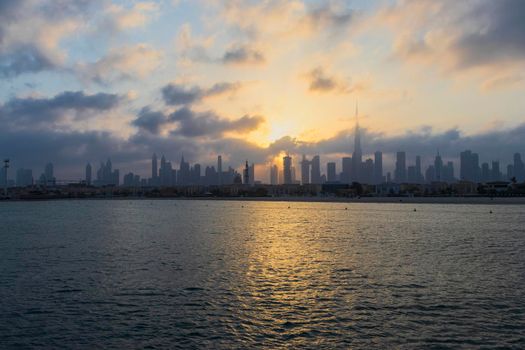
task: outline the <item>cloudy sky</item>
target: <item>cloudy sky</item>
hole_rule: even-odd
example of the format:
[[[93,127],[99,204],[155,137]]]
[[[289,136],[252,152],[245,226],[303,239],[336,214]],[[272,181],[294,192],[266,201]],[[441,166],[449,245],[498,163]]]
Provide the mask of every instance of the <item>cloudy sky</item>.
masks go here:
[[[1,0],[0,11],[0,156],[12,158],[13,168],[32,167],[37,177],[48,160],[54,162],[58,179],[80,179],[86,162],[96,163],[109,157],[122,172],[132,171],[148,176],[150,156],[154,152],[178,163],[182,152],[189,161],[213,165],[218,153],[235,168],[246,158],[260,165],[257,169],[259,179],[267,178],[267,165],[284,154],[322,154],[323,163],[351,153],[355,104],[359,100],[360,124],[364,128],[363,147],[368,155],[379,149],[385,152],[387,166],[391,161],[390,153],[405,149],[410,161],[419,153],[429,160],[439,148],[445,159],[455,160],[462,149],[470,148],[481,153],[481,161],[498,160],[507,163],[515,151],[525,151],[525,0],[416,0],[412,1],[326,0],[171,0],[149,1],[85,0]]]

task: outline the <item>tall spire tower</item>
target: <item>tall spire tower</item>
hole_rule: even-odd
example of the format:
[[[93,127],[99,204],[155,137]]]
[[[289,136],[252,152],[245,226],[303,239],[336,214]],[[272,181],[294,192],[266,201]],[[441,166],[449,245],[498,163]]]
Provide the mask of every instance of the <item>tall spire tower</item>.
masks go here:
[[[355,118],[356,122],[355,128],[354,145],[354,157],[357,156],[359,157],[359,161],[363,160],[362,159],[361,138],[359,126],[358,102],[356,102]]]
[[[358,102],[356,101],[355,117],[356,121],[355,127],[354,144],[354,151],[352,157],[352,166],[351,177],[352,181],[360,181],[362,177],[361,174],[362,160],[361,138],[359,125]]]

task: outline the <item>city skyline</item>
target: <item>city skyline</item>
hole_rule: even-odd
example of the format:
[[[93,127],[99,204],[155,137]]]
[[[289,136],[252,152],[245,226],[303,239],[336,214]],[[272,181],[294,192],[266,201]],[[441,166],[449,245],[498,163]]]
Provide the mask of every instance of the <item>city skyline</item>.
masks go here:
[[[304,152],[298,165],[293,163],[293,157],[287,152],[282,158],[282,163],[258,164],[259,174],[266,168],[268,177],[258,177],[255,165],[246,160],[242,169],[229,167],[224,172],[222,155],[217,156],[216,166],[187,162],[182,153],[178,169],[162,153],[159,166],[157,154],[152,154],[151,161],[150,176],[141,176],[137,173],[129,172],[120,177],[120,169],[114,169],[110,158],[106,162],[102,162],[95,173],[91,163],[86,164],[84,178],[78,181],[90,185],[100,186],[111,185],[121,185],[129,187],[168,187],[194,185],[213,186],[235,184],[282,184],[286,185],[301,184],[344,184],[359,183],[373,185],[388,183],[405,183],[420,184],[437,182],[450,183],[465,181],[484,183],[494,181],[525,181],[525,166],[519,153],[513,153],[512,162],[504,166],[497,159],[490,162],[480,162],[479,154],[466,149],[459,154],[459,163],[457,168],[454,161],[443,159],[438,149],[433,161],[426,166],[421,160],[421,155],[417,155],[412,159],[407,159],[406,151],[396,151],[394,169],[383,168],[383,152],[378,150],[373,153],[373,158],[367,158],[363,161],[362,137],[359,122],[358,106],[356,102],[353,151],[340,159],[340,167],[333,161],[321,162],[321,155],[312,155],[309,160]],[[18,168],[16,172],[16,181],[5,177],[7,166],[0,177],[2,183],[9,182],[9,186],[48,185],[59,183],[75,183],[75,180],[57,180],[54,175],[54,167],[52,163],[47,163],[43,172],[36,182],[31,169]]]

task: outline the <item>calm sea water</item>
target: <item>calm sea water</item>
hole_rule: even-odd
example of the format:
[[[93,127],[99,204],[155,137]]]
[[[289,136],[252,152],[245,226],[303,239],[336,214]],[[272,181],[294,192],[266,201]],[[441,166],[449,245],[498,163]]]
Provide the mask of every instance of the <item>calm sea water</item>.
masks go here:
[[[372,204],[197,201],[119,201],[69,201],[0,203],[0,348],[245,348],[475,348],[480,347],[525,348],[525,208],[521,206]]]

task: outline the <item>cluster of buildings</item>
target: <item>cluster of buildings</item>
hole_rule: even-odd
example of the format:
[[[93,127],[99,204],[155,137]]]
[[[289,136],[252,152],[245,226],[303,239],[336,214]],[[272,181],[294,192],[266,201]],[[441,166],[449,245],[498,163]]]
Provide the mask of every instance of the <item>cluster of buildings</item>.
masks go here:
[[[223,169],[222,155],[217,157],[217,166],[207,166],[203,169],[200,163],[191,164],[185,160],[183,155],[181,158],[178,169],[175,169],[171,162],[166,160],[164,155],[161,156],[160,163],[156,154],[153,154],[151,162],[151,177],[147,178],[141,178],[140,175],[130,172],[124,175],[122,185],[126,187],[164,187],[187,186],[216,186],[236,184],[248,184],[255,185],[255,164],[247,165],[242,175],[231,167]],[[108,185],[120,186],[119,177],[111,177],[111,184],[106,181],[100,181],[98,176],[96,182],[91,182],[91,167],[89,163],[86,167],[86,172],[85,181],[87,185],[101,186]]]
[[[296,174],[296,168],[293,164],[293,159],[288,154],[283,159],[281,172],[276,164],[270,166],[270,184],[274,185],[283,184],[287,185],[296,184],[347,184],[358,183],[370,185],[378,185],[387,183],[408,184],[454,183],[460,181],[466,181],[476,183],[483,183],[501,181],[508,181],[521,182],[525,181],[525,167],[520,153],[514,153],[513,163],[508,165],[504,174],[500,168],[499,161],[494,161],[490,164],[485,162],[480,165],[478,154],[468,150],[461,152],[459,177],[457,177],[453,161],[444,162],[438,150],[433,162],[423,170],[421,156],[417,156],[409,163],[406,152],[400,151],[396,153],[394,171],[384,173],[383,166],[383,154],[380,150],[375,152],[373,158],[363,159],[363,152],[361,146],[361,136],[358,122],[356,122],[354,141],[354,151],[351,157],[342,157],[339,172],[335,162],[326,162],[326,172],[322,174],[320,156],[316,155],[309,159],[303,154],[300,164],[300,179]]]
[[[420,185],[451,184],[468,182],[474,184],[496,182],[520,183],[525,181],[525,166],[519,153],[514,154],[513,161],[503,172],[498,161],[480,163],[479,155],[469,150],[460,153],[460,166],[458,175],[452,161],[444,161],[438,151],[432,163],[423,169],[421,156],[417,156],[410,161],[404,151],[396,152],[394,171],[385,173],[383,167],[383,153],[377,150],[372,157],[364,159],[361,144],[361,133],[357,119],[357,109],[354,142],[354,150],[351,156],[342,157],[339,168],[336,162],[328,162],[323,173],[320,155],[315,155],[309,159],[303,154],[298,167],[294,166],[293,158],[287,154],[282,159],[282,167],[272,163],[269,170],[269,185],[299,186],[324,185],[351,185],[356,183],[376,187],[376,192],[390,184]],[[262,185],[261,181],[256,181],[254,164],[245,163],[244,169],[240,172],[230,166],[226,169],[223,165],[222,156],[218,155],[216,166],[207,166],[203,168],[200,163],[190,164],[182,156],[177,168],[162,155],[160,161],[154,153],[151,160],[151,177],[143,178],[131,172],[124,175],[121,180],[119,169],[114,169],[110,160],[101,162],[96,173],[89,162],[85,168],[85,176],[81,185],[99,187],[122,186],[128,188],[164,188],[194,186],[204,187],[238,185]],[[25,187],[34,185],[47,186],[57,186],[53,165],[49,162],[39,178],[35,183],[31,169],[17,169],[16,180],[7,180],[7,163],[4,171],[0,173],[0,183],[8,187]]]

